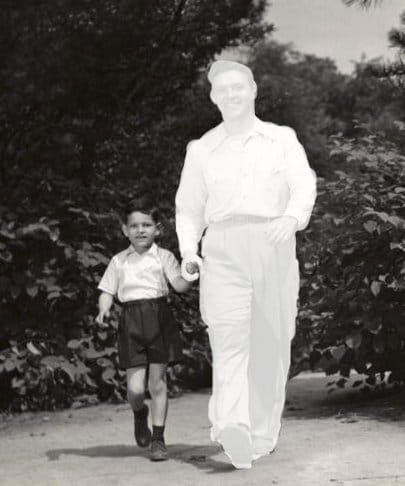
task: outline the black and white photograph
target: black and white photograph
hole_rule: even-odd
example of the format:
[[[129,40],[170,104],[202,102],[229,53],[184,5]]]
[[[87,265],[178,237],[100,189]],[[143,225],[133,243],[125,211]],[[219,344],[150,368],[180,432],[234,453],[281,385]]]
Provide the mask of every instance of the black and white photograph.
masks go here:
[[[329,486],[405,486],[405,92],[405,0],[1,0],[0,21],[0,484],[6,486]]]

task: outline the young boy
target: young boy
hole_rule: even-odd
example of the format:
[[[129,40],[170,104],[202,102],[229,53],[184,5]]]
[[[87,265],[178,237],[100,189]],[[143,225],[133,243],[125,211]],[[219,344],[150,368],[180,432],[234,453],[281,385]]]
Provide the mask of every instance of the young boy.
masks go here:
[[[158,246],[154,240],[160,233],[160,227],[157,208],[146,201],[139,200],[130,202],[125,210],[125,220],[121,229],[130,242],[129,247],[112,258],[98,286],[101,291],[99,299],[99,311],[96,320],[99,325],[105,326],[104,318],[108,316],[115,295],[123,306],[118,332],[119,367],[126,370],[127,384],[127,397],[134,414],[134,433],[137,444],[141,447],[147,447],[151,443],[151,461],[165,461],[168,457],[164,439],[164,430],[167,414],[168,404],[166,375],[167,365],[182,360],[182,345],[179,331],[165,298],[169,291],[167,282],[178,292],[186,292],[191,285],[181,277],[179,264],[171,252]],[[151,410],[153,429],[153,436],[148,426],[148,406],[144,403],[147,368],[149,366],[149,389],[151,396]]]

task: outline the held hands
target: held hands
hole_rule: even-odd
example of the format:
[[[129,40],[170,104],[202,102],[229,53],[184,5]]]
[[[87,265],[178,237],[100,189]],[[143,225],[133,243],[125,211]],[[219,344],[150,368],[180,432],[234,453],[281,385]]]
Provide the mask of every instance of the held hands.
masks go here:
[[[267,240],[272,244],[277,244],[286,241],[292,237],[297,229],[298,223],[297,219],[291,216],[282,216],[275,219],[269,223],[265,233]]]
[[[191,282],[197,280],[199,276],[201,270],[202,262],[201,258],[195,254],[193,255],[185,255],[182,261],[181,266],[181,275],[187,282]]]

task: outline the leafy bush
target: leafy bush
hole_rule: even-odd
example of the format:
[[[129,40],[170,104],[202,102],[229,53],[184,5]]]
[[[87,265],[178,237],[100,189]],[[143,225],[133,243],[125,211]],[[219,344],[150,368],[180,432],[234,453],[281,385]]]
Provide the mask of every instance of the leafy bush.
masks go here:
[[[125,374],[117,368],[116,331],[118,325],[118,306],[114,307],[108,330],[99,329],[94,322],[98,292],[97,284],[111,255],[127,245],[120,232],[120,225],[116,214],[102,209],[111,196],[111,207],[120,208],[130,193],[126,193],[121,199],[113,191],[110,196],[94,187],[93,206],[101,201],[99,210],[83,209],[85,202],[82,198],[92,192],[91,188],[77,191],[76,205],[62,197],[59,203],[47,209],[50,216],[37,217],[38,208],[19,207],[13,212],[3,206],[0,233],[0,246],[3,263],[0,278],[2,294],[0,341],[0,365],[1,407],[16,410],[50,409],[109,399],[121,400],[125,395]],[[170,371],[169,382],[171,394],[179,393],[179,385],[194,387],[210,384],[209,355],[205,328],[200,321],[198,312],[197,291],[195,289],[186,296],[172,295],[171,304],[181,328],[185,346],[184,362]],[[169,215],[163,210],[163,224],[166,229],[162,245],[174,249],[177,243]]]
[[[366,375],[364,386],[385,386],[386,381],[399,383],[405,381],[405,159],[396,146],[377,135],[364,133],[356,139],[345,139],[340,136],[333,137],[331,155],[337,166],[332,180],[319,179],[319,197],[309,230],[303,237],[301,248],[303,265],[302,300],[295,350],[296,367],[308,366],[324,370],[328,374],[340,373],[342,377],[333,384],[343,387],[352,369]]]

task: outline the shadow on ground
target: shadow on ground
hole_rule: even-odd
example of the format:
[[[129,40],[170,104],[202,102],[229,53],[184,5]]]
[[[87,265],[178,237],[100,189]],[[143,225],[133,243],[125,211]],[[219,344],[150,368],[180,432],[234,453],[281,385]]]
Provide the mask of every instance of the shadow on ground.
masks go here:
[[[50,450],[45,453],[50,461],[59,460],[62,455],[67,455],[82,456],[92,458],[108,457],[109,458],[119,458],[135,456],[148,457],[148,451],[146,450],[137,448],[133,446],[123,445],[108,445],[104,446],[100,446],[84,448],[66,448]]]
[[[187,444],[169,444],[168,449],[170,459],[182,463],[190,464],[199,469],[204,470],[210,474],[230,472],[234,471],[234,467],[228,462],[213,459],[213,456],[220,454],[221,450],[220,446],[203,445],[195,446]],[[98,458],[102,457],[113,458],[136,457],[141,457],[149,462],[149,453],[148,449],[139,449],[138,447],[125,445],[107,445],[85,448],[69,448],[49,450],[46,453],[48,460],[53,461],[59,460],[64,455],[82,456],[90,458]]]
[[[385,422],[402,422],[405,427],[405,388],[393,388],[382,390],[373,390],[365,393],[353,388],[335,389],[332,393],[328,393],[329,388],[325,385],[330,381],[330,377],[321,377],[295,379],[291,381],[288,388],[287,399],[284,415],[285,418],[304,419],[328,418],[332,417],[348,421],[356,421],[356,417],[360,419],[370,419]]]

